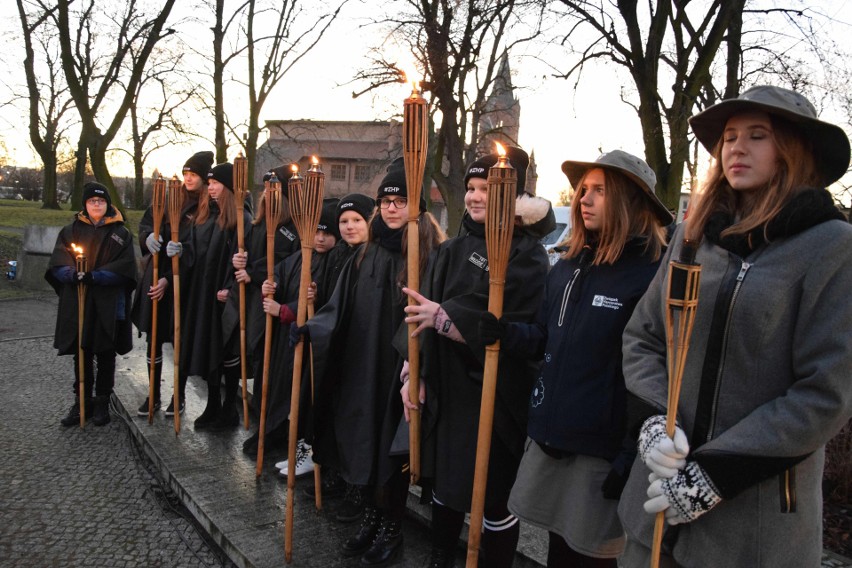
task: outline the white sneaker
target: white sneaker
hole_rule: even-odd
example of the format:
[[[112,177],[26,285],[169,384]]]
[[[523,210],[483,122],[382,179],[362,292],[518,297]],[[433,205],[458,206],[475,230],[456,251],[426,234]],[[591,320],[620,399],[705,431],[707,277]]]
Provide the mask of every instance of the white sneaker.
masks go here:
[[[312,447],[306,444],[303,439],[297,442],[296,455],[296,462],[295,473],[296,477],[305,475],[313,471],[314,467],[314,463],[312,459]],[[275,464],[275,467],[279,469],[279,475],[286,478],[288,475],[288,459]]]

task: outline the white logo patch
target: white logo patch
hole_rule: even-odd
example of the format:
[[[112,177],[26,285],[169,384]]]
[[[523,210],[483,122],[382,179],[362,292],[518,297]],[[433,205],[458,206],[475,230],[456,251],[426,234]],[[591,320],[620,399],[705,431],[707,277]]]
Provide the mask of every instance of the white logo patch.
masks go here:
[[[398,193],[402,190],[398,187],[392,186],[387,187],[383,188],[383,193]]]
[[[624,305],[616,298],[607,297],[602,295],[595,295],[592,302],[592,306],[597,307],[601,307],[616,310],[620,309]]]
[[[290,241],[294,241],[296,237],[293,233],[283,226],[279,228],[279,232]]]
[[[488,260],[477,252],[473,252],[468,260],[473,264],[479,268],[485,271],[489,271],[488,264]]]
[[[119,245],[124,246],[125,242],[119,235],[115,234],[114,233],[111,237],[111,238],[116,241]]]

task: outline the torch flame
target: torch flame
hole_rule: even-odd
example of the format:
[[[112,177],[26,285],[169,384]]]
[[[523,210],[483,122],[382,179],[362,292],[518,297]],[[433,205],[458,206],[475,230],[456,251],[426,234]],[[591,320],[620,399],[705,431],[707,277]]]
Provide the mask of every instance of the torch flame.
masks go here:
[[[295,163],[290,166],[290,168],[291,170],[294,175],[298,173],[299,169],[299,166]]]
[[[311,159],[311,163],[313,166],[317,166],[319,163],[319,161],[317,157],[316,156],[312,156]]]
[[[73,251],[79,255],[82,255],[84,251],[83,252],[83,248],[73,243],[71,243],[71,247]]]
[[[403,69],[403,74],[405,78],[405,81],[410,83],[412,87],[412,96],[420,96],[420,83],[421,83],[419,75],[415,72],[411,72],[410,74],[408,70]]]
[[[506,150],[504,146],[498,142],[495,142],[496,151],[499,157],[506,157]]]

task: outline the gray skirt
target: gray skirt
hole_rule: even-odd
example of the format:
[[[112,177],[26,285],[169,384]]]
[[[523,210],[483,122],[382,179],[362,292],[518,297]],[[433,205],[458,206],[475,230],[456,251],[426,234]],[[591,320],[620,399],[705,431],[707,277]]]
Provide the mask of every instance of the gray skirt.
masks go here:
[[[572,455],[558,459],[546,455],[536,443],[528,439],[515,483],[512,489],[508,505],[509,510],[523,521],[560,535],[572,549],[587,556],[599,558],[615,558],[624,550],[625,536],[617,515],[618,500],[604,499],[601,487],[610,470],[610,463],[604,459],[580,455]]]

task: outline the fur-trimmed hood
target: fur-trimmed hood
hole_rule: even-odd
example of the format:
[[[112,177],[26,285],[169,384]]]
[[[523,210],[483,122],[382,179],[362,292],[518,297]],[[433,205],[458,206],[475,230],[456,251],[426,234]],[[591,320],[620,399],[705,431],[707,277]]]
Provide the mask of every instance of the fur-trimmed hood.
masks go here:
[[[542,238],[555,229],[556,225],[555,214],[551,202],[543,198],[524,193],[516,198],[515,221],[515,226],[530,235],[538,239]]]

